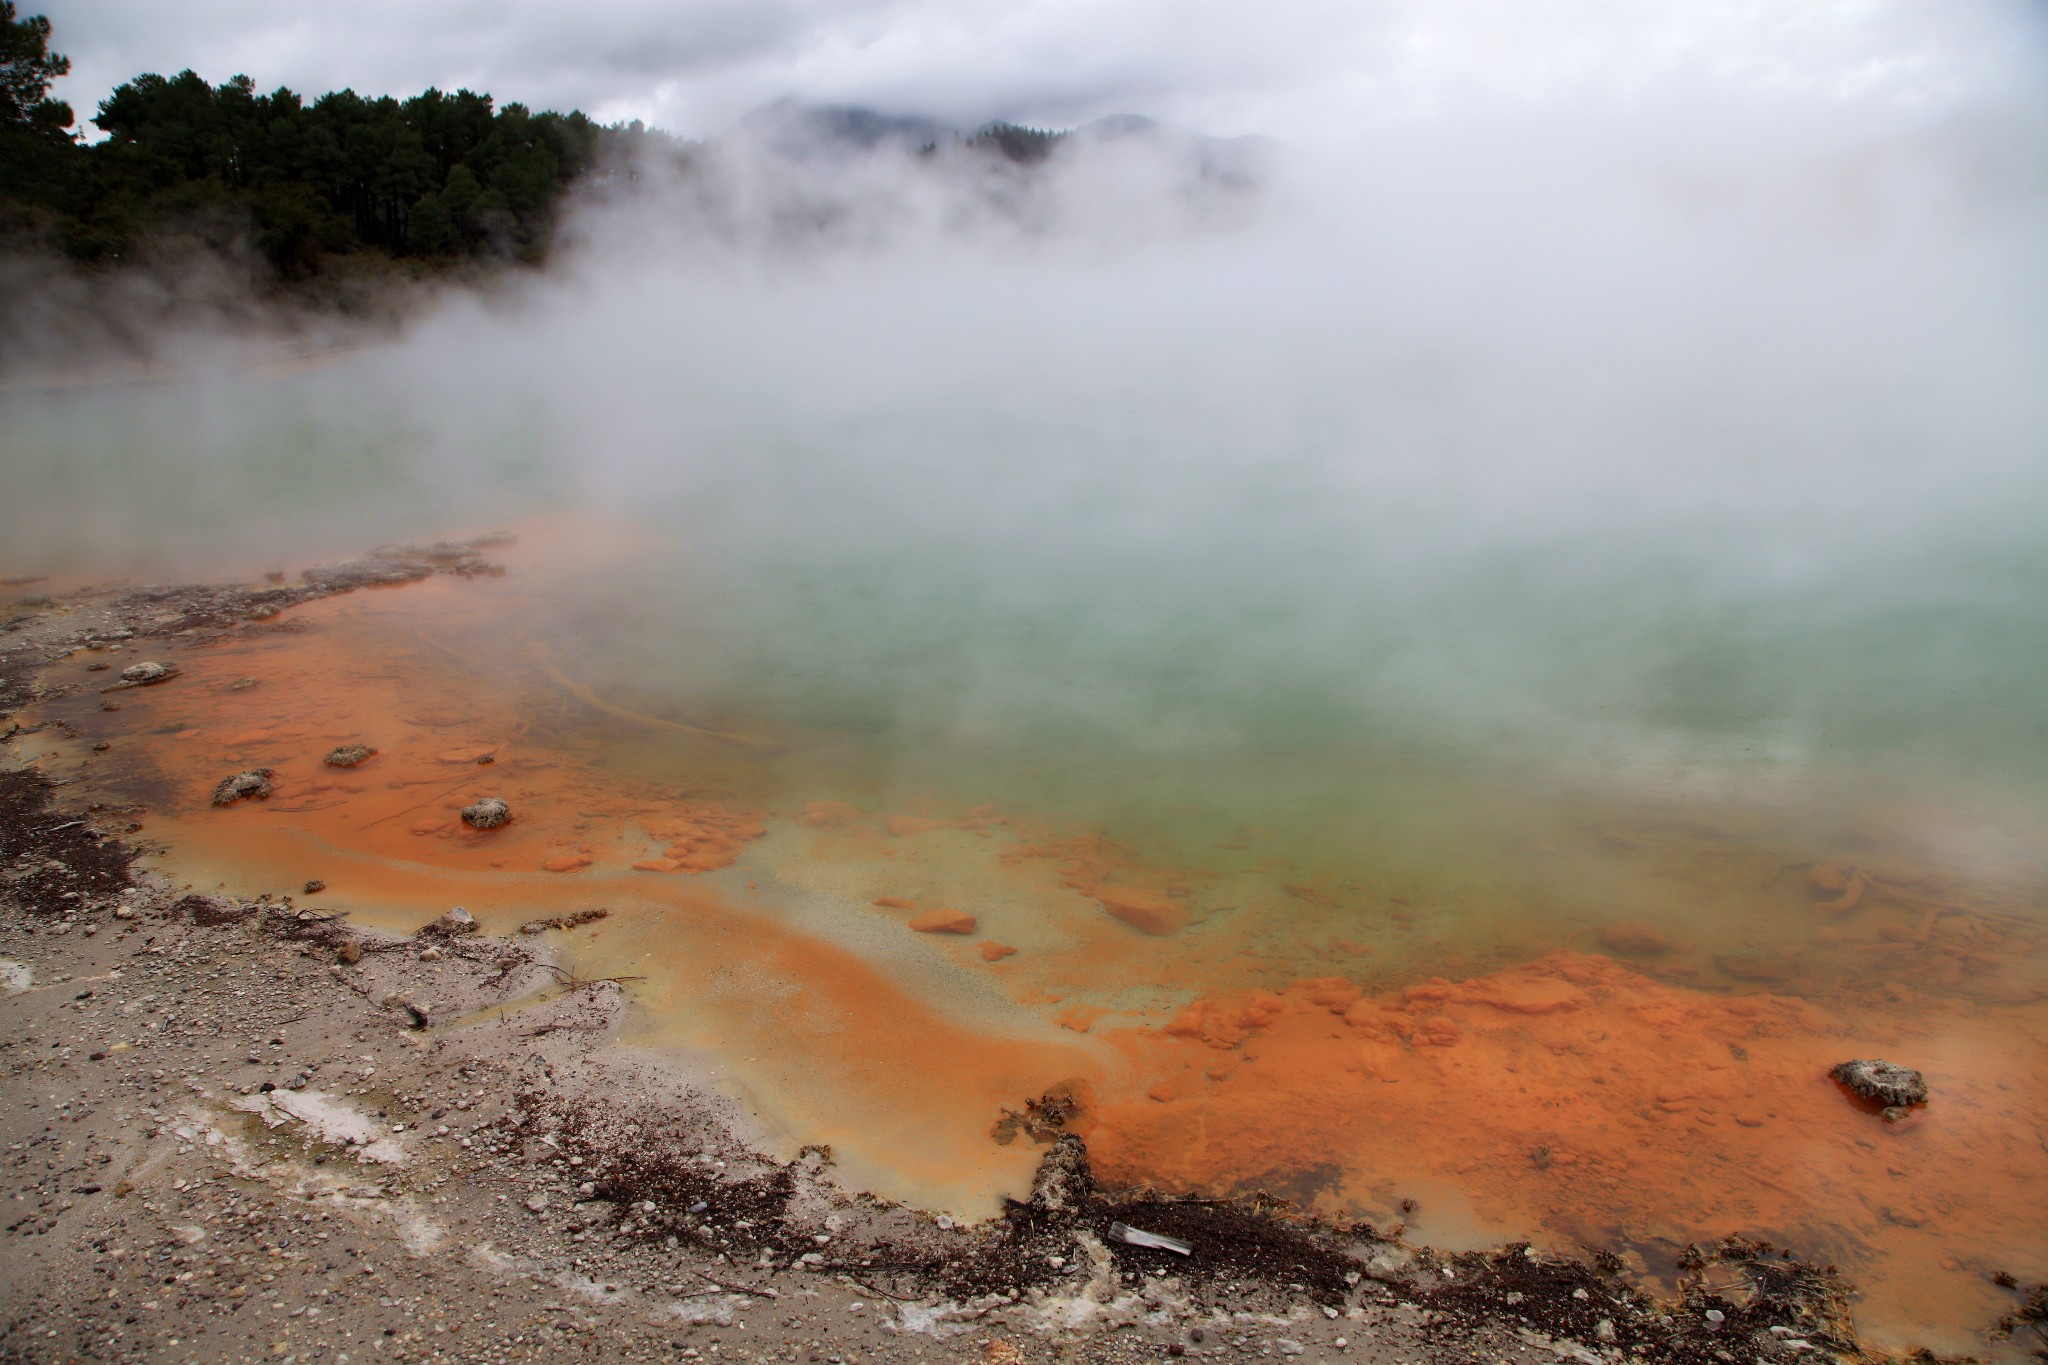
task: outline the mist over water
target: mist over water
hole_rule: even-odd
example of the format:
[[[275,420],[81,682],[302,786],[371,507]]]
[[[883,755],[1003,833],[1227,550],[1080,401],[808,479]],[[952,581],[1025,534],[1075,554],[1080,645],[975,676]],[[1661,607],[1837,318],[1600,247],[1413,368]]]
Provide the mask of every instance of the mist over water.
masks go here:
[[[558,586],[534,610],[597,683],[656,709],[742,714],[859,746],[848,781],[945,788],[960,775],[1090,817],[1300,828],[1303,805],[1391,800],[1420,767],[1494,784],[1819,803],[1835,788],[2014,800],[2029,819],[2048,791],[2048,738],[2040,699],[2048,493],[2042,105],[2006,61],[1973,89],[1803,88],[1689,73],[1665,94],[1569,87],[1269,146],[1167,136],[1082,141],[1041,170],[798,145],[783,124],[743,128],[672,184],[585,211],[563,266],[494,300],[453,301],[401,339],[295,369],[216,340],[187,347],[147,381],[10,394],[8,567],[182,570],[324,554],[548,509],[639,525],[635,565]],[[1251,185],[1201,176],[1205,158],[1250,173]]]
[[[843,799],[866,809],[1003,810],[1129,843],[1147,863],[1397,895],[1427,931],[1358,970],[1387,984],[1547,950],[1604,918],[1683,927],[1719,952],[1805,944],[1757,870],[1842,855],[1948,883],[2039,920],[2048,807],[2048,207],[2043,90],[2007,71],[1915,100],[1881,86],[1692,80],[1626,99],[1575,92],[1399,118],[1271,149],[1259,187],[1222,193],[1190,181],[1180,156],[1115,146],[1046,166],[1035,184],[955,182],[888,155],[797,171],[739,148],[697,180],[587,213],[563,267],[499,300],[450,303],[402,338],[287,373],[256,372],[224,341],[210,370],[117,387],[18,389],[5,395],[4,571],[179,572],[310,559],[507,519],[563,520],[605,546],[514,579],[520,629],[606,698],[641,713],[776,736],[774,751],[708,758],[700,744],[588,729],[597,765],[635,778],[716,780],[764,808]],[[1684,877],[1636,852],[1634,819],[1698,842]],[[1999,9],[1970,15],[2026,50],[2039,33]]]

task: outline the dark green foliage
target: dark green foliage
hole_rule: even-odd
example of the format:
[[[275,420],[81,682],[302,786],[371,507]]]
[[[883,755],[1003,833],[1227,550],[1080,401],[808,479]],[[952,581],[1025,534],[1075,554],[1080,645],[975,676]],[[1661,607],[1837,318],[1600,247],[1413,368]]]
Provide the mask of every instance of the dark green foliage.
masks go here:
[[[49,53],[47,19],[16,20],[12,0],[0,0],[0,245],[53,249],[86,263],[134,260],[175,241],[221,251],[250,246],[287,281],[308,278],[343,256],[413,257],[437,261],[476,255],[536,261],[545,253],[566,187],[648,135],[637,128],[602,128],[581,114],[535,113],[516,103],[497,110],[488,94],[431,90],[403,101],[339,91],[308,102],[286,88],[261,95],[247,75],[213,86],[193,72],[137,75],[102,102],[92,121],[109,135],[100,144],[83,146],[69,135],[70,109],[44,97],[50,80],[69,69],[65,58]]]
[[[452,250],[457,241],[450,213],[441,193],[428,193],[414,204],[408,217],[406,247],[411,254],[427,257],[440,256]]]
[[[19,196],[34,200],[47,198],[61,181],[67,154],[75,150],[69,129],[74,120],[69,105],[47,97],[49,82],[69,71],[69,59],[48,50],[49,21],[39,16],[19,20],[13,0],[0,0],[0,237],[46,231],[49,214],[14,200]]]
[[[1004,122],[996,122],[985,127],[968,141],[968,146],[979,149],[994,149],[1013,162],[1027,165],[1046,160],[1065,133],[1034,129]]]
[[[58,134],[72,124],[73,116],[68,104],[46,98],[50,82],[69,71],[69,59],[48,50],[49,20],[40,16],[18,20],[14,0],[0,0],[0,126],[8,130]]]

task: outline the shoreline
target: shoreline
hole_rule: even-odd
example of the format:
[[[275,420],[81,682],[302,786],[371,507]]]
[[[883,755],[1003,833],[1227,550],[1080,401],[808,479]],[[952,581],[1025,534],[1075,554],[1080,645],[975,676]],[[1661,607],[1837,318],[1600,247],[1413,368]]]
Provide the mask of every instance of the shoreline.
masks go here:
[[[608,1356],[695,1351],[786,1358],[1131,1359],[1270,1352],[1313,1359],[1761,1360],[1815,1353],[1860,1360],[1841,1280],[1751,1243],[1695,1250],[1681,1303],[1660,1306],[1626,1285],[1619,1266],[1537,1254],[1520,1245],[1455,1257],[1406,1243],[1401,1229],[1331,1228],[1259,1199],[1233,1203],[1097,1191],[1076,1138],[1048,1131],[1035,1196],[987,1222],[961,1225],[838,1188],[822,1151],[783,1165],[749,1149],[732,1102],[688,1088],[659,1105],[623,1102],[642,1063],[609,1047],[629,1006],[618,982],[561,983],[548,943],[572,929],[515,937],[370,934],[279,901],[187,896],[133,865],[121,811],[61,811],[41,775],[7,771],[1,956],[35,973],[5,997],[14,1223],[1,1352],[26,1359],[85,1358],[526,1358],[597,1336]],[[41,663],[87,639],[260,628],[283,607],[350,589],[490,570],[478,542],[387,552],[280,587],[151,589],[51,604],[0,635],[0,713],[32,700]],[[1107,1240],[1115,1223],[1191,1242],[1192,1257]]]

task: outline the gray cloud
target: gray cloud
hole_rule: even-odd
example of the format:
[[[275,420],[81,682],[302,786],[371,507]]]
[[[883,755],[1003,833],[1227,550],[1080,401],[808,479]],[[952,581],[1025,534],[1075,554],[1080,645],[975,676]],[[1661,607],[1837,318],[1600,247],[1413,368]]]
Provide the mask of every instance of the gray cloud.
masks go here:
[[[1939,103],[2025,82],[2040,53],[2011,41],[2025,11],[2005,3],[1933,7],[1900,0],[1840,0],[1796,6],[1716,0],[1617,9],[1588,0],[1379,0],[1351,5],[1285,0],[1252,6],[1218,0],[1042,0],[998,5],[939,0],[617,0],[568,8],[549,0],[457,0],[425,6],[405,0],[367,0],[345,7],[207,0],[169,7],[141,0],[46,0],[59,45],[75,62],[60,90],[85,117],[116,83],[142,71],[193,68],[212,81],[247,72],[260,86],[402,94],[465,85],[537,107],[578,107],[604,120],[638,117],[691,137],[717,131],[751,108],[779,98],[860,102],[972,124],[994,117],[1061,125],[1135,109],[1227,134],[1262,130],[1294,139],[1481,102],[1543,101],[1564,90],[1625,102],[1684,86],[1743,85],[1762,92]]]

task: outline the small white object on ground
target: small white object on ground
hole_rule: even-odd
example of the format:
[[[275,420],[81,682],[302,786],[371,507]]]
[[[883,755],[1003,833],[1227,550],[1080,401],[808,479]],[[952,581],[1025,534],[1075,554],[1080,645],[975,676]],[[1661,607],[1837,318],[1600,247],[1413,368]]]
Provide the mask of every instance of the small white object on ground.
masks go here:
[[[1139,1229],[1117,1222],[1110,1225],[1109,1234],[1110,1238],[1135,1246],[1168,1251],[1184,1256],[1192,1255],[1193,1246],[1176,1238]]]

